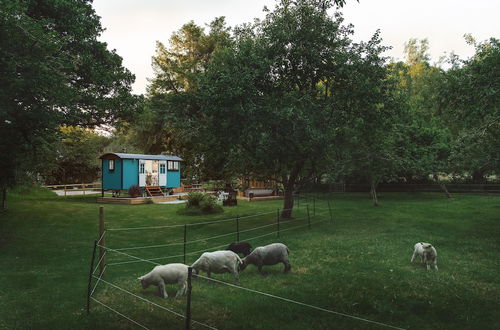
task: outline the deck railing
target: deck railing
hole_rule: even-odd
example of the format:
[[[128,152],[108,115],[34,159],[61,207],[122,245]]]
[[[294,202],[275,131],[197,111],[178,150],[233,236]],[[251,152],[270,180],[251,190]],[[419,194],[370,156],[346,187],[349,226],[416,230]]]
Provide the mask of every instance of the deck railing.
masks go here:
[[[83,191],[84,196],[86,192],[97,191],[101,191],[101,186],[102,188],[101,182],[96,182],[92,183],[74,183],[68,184],[46,185],[42,186],[51,190],[64,190],[64,196],[66,196],[68,191]]]

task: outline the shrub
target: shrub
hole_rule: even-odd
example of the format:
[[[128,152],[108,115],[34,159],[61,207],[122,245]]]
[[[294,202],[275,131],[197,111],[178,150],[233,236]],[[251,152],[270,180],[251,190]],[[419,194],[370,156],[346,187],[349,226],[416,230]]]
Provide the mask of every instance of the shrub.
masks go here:
[[[128,188],[128,194],[132,197],[136,197],[140,196],[141,192],[141,190],[140,188],[137,184],[132,186]]]
[[[216,196],[205,194],[199,204],[200,209],[205,213],[212,213],[216,212],[218,208],[220,208],[221,207],[217,204],[217,200]]]
[[[217,204],[217,199],[214,195],[205,194],[201,192],[191,192],[188,194],[188,198],[185,211],[180,211],[181,214],[192,215],[198,215],[210,213],[214,213],[223,212],[223,208]]]
[[[189,207],[199,207],[200,203],[202,200],[205,194],[201,192],[197,192],[195,191],[190,193],[189,192],[186,206]]]

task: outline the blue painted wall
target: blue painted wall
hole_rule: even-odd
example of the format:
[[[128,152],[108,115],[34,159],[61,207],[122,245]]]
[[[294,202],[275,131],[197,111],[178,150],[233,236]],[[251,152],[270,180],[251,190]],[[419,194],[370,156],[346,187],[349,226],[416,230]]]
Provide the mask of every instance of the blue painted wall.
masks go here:
[[[130,189],[128,188],[139,183],[138,180],[139,162],[138,160],[128,159],[123,159],[123,168],[124,172],[123,181],[123,188],[121,189]]]
[[[139,160],[129,159],[115,159],[115,171],[109,171],[109,160],[103,160],[102,177],[103,175],[103,189],[105,190],[120,189],[127,190],[129,187],[138,183]],[[167,171],[167,188],[175,188],[181,186],[181,168],[180,170],[181,163],[179,163],[179,171]]]
[[[180,187],[181,183],[180,177],[181,169],[181,165],[179,161],[179,171],[167,171],[167,187],[169,188],[173,188]]]
[[[121,187],[122,159],[115,159],[115,171],[109,171],[109,160],[103,160],[103,190],[119,189],[123,189]]]

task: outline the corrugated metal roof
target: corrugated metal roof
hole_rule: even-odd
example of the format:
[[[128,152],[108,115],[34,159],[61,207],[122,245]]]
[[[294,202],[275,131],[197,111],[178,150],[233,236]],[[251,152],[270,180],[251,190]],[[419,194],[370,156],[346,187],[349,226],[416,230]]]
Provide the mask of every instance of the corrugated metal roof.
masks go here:
[[[109,154],[115,155],[120,158],[123,159],[135,159],[154,160],[168,160],[177,161],[181,161],[183,160],[179,157],[171,155],[155,155],[139,154],[117,153],[107,153],[101,156],[102,159],[105,155],[111,155]]]

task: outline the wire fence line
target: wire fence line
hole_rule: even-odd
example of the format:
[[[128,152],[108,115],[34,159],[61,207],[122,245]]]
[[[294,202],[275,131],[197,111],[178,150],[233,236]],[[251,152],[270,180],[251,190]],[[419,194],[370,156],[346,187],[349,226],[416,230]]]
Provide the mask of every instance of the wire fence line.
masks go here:
[[[105,258],[106,254],[106,249],[97,263],[97,265],[92,272],[92,274],[94,274],[98,268],[99,268],[102,261]],[[97,243],[96,246],[99,246],[99,243]]]
[[[238,289],[273,298],[303,306],[329,313],[362,321],[374,324],[385,327],[401,330],[405,330],[406,329],[371,320],[348,314],[327,309],[320,307],[297,301],[279,296],[244,287],[240,285],[236,285],[226,282],[203,276],[198,274],[194,274],[193,276],[205,279],[206,280],[218,283],[232,287]]]
[[[101,278],[100,281],[112,287],[130,295],[142,301],[150,304],[163,310],[171,313],[175,315],[184,319],[186,318],[186,316],[173,310],[144,298],[137,295],[123,288],[105,280]],[[195,323],[210,329],[214,329],[217,330],[217,328],[211,326],[201,322],[191,319],[191,322]],[[94,275],[93,276],[95,278],[99,278]]]
[[[177,228],[187,226],[192,226],[212,224],[226,222],[230,221],[234,221],[237,219],[243,219],[261,216],[262,215],[275,214],[275,210],[270,212],[258,213],[253,215],[243,216],[239,217],[239,216],[231,218],[218,220],[186,224],[165,225],[159,226],[151,226],[139,227],[117,228],[112,228],[106,229],[109,231],[118,231],[141,230],[153,229],[172,228]],[[293,210],[291,209],[284,209],[281,211],[288,210]]]
[[[97,241],[97,244],[101,244],[100,243],[105,236],[107,231],[105,229],[102,234]]]
[[[142,229],[184,227],[184,241],[167,244],[153,245],[132,247],[112,248],[105,246],[104,239],[107,230],[104,230],[95,245],[94,252],[97,247],[101,250],[102,254],[91,274],[89,281],[89,290],[88,301],[93,300],[109,310],[114,312],[142,328],[147,329],[147,327],[93,297],[93,295],[100,283],[104,283],[112,287],[137,298],[141,300],[185,319],[187,325],[191,322],[212,329],[217,329],[211,326],[191,319],[189,311],[186,316],[141,297],[127,290],[107,281],[102,278],[107,267],[113,265],[118,265],[142,262],[149,263],[155,265],[160,265],[156,260],[176,258],[184,257],[184,264],[186,261],[186,256],[219,249],[223,247],[227,247],[227,244],[220,245],[189,252],[186,251],[186,245],[189,244],[204,242],[237,234],[239,239],[239,234],[266,228],[277,225],[278,230],[271,231],[271,232],[244,239],[249,241],[268,236],[273,235],[280,232],[299,228],[326,221],[324,220],[311,222],[310,216],[308,211],[307,216],[290,220],[281,220],[283,224],[295,223],[307,219],[307,224],[280,229],[280,218],[278,212],[276,222],[247,229],[240,231],[237,224],[237,230],[230,233],[201,238],[190,241],[186,241],[186,225],[139,227],[134,228],[131,230]],[[182,254],[160,257],[146,259],[124,252],[130,250],[138,250],[171,246],[175,246],[184,245],[184,253]],[[201,222],[194,224],[190,224],[191,226],[234,221],[238,224],[239,219],[255,217],[276,212],[266,212],[249,216],[226,219],[215,221]],[[119,254],[133,260],[105,264],[105,259],[108,251]],[[94,275],[103,261],[104,267],[98,276]],[[90,291],[91,279],[97,280],[94,286]],[[92,259],[92,266],[94,261],[94,256]],[[126,230],[124,228],[117,230]]]
[[[156,245],[142,246],[133,247],[117,248],[112,248],[116,251],[121,251],[134,250],[145,249],[165,247],[174,246],[178,246],[186,244],[190,244],[202,242],[209,240],[215,239],[228,236],[233,236],[238,233],[243,233],[272,226],[276,226],[276,223],[272,223],[270,224],[264,225],[251,228],[250,229],[234,231],[229,233],[213,236],[203,238],[190,241],[182,242],[177,242],[165,244]],[[296,218],[292,220],[288,220],[282,223],[288,224],[297,221],[306,219],[306,216],[301,218]]]
[[[108,266],[106,265],[105,264],[104,268],[96,282],[89,296],[91,297],[95,291],[99,283],[102,278],[103,274],[104,275],[106,267]],[[94,274],[91,275],[94,276]]]
[[[133,323],[141,328],[149,330],[147,327],[134,320],[127,316],[121,313],[109,306],[105,304],[91,296],[90,299],[91,299],[104,307],[112,311],[117,314]]]
[[[117,262],[106,264],[109,266],[116,265],[120,265],[144,262],[150,263],[155,265],[159,265],[161,264],[153,261],[158,260],[163,260],[168,259],[179,258],[192,255],[197,254],[201,252],[207,252],[228,246],[227,242],[226,244],[215,246],[181,254],[151,258],[146,259],[137,257],[127,253],[123,252],[123,250],[115,249],[99,245],[98,246],[110,251],[132,258],[137,260]],[[317,221],[314,221],[303,225],[272,231],[268,233],[245,239],[245,241],[251,241],[260,238],[276,234],[279,232],[281,232],[313,225],[314,224],[325,222],[327,220],[321,220]],[[299,218],[292,220],[288,221],[288,223],[297,222],[306,218]],[[271,225],[276,226],[276,223]]]

